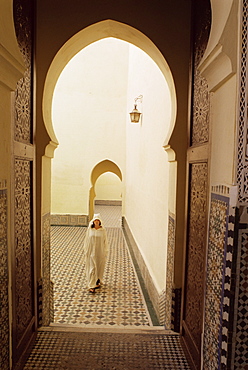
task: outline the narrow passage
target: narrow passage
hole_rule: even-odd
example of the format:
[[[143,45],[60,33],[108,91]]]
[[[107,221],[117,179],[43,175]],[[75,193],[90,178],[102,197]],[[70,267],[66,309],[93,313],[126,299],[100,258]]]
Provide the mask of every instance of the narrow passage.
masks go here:
[[[142,326],[152,326],[153,324],[132,262],[130,256],[123,234],[120,221],[121,215],[121,207],[117,206],[97,206],[96,211],[100,213],[107,231],[109,246],[109,254],[105,270],[104,285],[93,294],[89,293],[87,289],[84,268],[85,270],[84,251],[83,246],[86,229],[85,227],[52,226],[51,235],[51,277],[54,283],[54,323],[59,324],[75,324],[97,326],[126,327],[133,326],[137,327]]]

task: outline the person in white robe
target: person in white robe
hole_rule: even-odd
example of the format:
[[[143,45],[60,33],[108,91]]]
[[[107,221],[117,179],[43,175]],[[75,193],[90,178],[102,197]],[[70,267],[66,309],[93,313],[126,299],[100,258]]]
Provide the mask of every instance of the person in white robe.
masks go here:
[[[86,276],[88,288],[90,293],[95,293],[95,289],[100,288],[103,280],[104,269],[108,252],[108,242],[106,232],[101,219],[100,214],[95,214],[93,218],[90,222],[87,230],[84,243],[85,255],[85,266]]]

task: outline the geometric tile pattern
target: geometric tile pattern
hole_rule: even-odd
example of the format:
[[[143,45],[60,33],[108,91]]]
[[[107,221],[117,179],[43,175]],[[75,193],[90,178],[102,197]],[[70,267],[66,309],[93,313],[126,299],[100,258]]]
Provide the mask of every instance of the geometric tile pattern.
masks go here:
[[[175,215],[169,214],[168,225],[168,236],[167,259],[166,282],[166,291],[164,299],[164,308],[163,312],[160,308],[160,313],[161,317],[164,310],[164,321],[166,328],[170,329],[174,329],[173,328],[171,324],[172,302],[173,287],[174,281],[174,268],[175,234]]]
[[[94,213],[99,213],[104,214],[104,227],[121,227],[121,213],[122,211],[121,202],[115,201],[96,201],[94,208]],[[51,225],[70,226],[87,226],[89,222],[87,215],[62,214],[51,214]]]
[[[53,303],[53,296],[50,292],[51,286],[51,279],[50,274],[51,258],[50,235],[50,213],[46,213],[48,214],[42,215],[42,272],[43,270],[42,278],[39,282],[40,288],[39,293],[42,297],[39,297],[39,304],[41,308],[40,317],[41,318],[40,322],[40,326],[50,325],[48,324],[53,320],[53,316],[51,315]]]
[[[32,46],[33,36],[32,22],[33,16],[32,1],[28,0],[15,0],[14,5],[15,29],[19,48],[26,66],[24,77],[17,82],[15,93],[15,99],[14,108],[15,114],[14,137],[15,141],[29,144],[32,143],[32,132],[33,134],[31,114],[32,104],[32,72],[33,50]]]
[[[87,226],[88,222],[88,216],[84,215],[80,215],[62,214],[52,214],[51,217],[51,225],[71,226]]]
[[[221,353],[222,307],[224,296],[224,277],[225,267],[227,231],[228,219],[229,198],[212,193],[209,226],[209,234],[207,266],[206,298],[205,307],[204,341],[204,367],[208,369],[216,369],[220,368]]]
[[[13,287],[15,299],[15,304],[13,308],[15,313],[15,317],[14,324],[17,342],[21,341],[34,315],[34,294],[32,281],[33,277],[33,255],[32,250],[33,246],[32,235],[32,200],[32,163],[30,160],[26,160],[19,158],[15,158],[14,164],[15,176],[15,190],[14,194],[15,208],[14,226],[15,230],[15,241],[14,250],[15,262],[13,274],[14,278]]]
[[[229,208],[227,237],[225,253],[225,271],[223,272],[224,276],[224,289],[222,307],[222,328],[220,341],[221,343],[221,364],[222,368],[228,368],[228,357],[232,358],[231,357],[228,348],[230,340],[231,332],[233,331],[232,327],[233,315],[233,305],[234,297],[233,290],[234,290],[232,286],[233,284],[234,275],[233,271],[234,265],[233,261],[235,252],[234,246],[235,240],[236,209],[236,207],[231,207],[229,203]]]
[[[171,329],[171,323],[168,324],[166,321],[166,308],[170,307],[171,300],[170,299],[167,303],[167,298],[166,289],[163,289],[161,293],[159,295],[159,320],[160,324],[165,326],[165,328],[170,329]],[[169,296],[171,299],[171,294]]]
[[[117,205],[112,206],[110,205],[100,205],[96,204],[94,208],[94,213],[100,213],[105,227],[109,227],[111,228],[115,227],[120,228],[122,225],[122,207]]]
[[[185,263],[185,280],[183,294],[183,309],[182,324],[185,329],[183,337],[185,343],[188,351],[191,355],[195,368],[200,368],[201,364],[203,314],[204,310],[205,278],[207,221],[208,212],[208,154],[202,158],[202,162],[198,161],[200,157],[196,156],[192,162],[186,161],[190,175],[188,180],[189,186],[188,193],[189,197],[188,201],[188,209],[187,213],[188,223]],[[203,13],[199,2],[195,1],[192,5],[192,21],[194,24],[192,35],[192,62],[191,103],[191,122],[189,146],[198,147],[205,142],[207,148],[209,144],[210,104],[210,95],[207,79],[200,73],[199,66],[207,46],[211,27],[211,9],[210,2],[204,0],[204,11]]]
[[[208,142],[209,136],[209,119],[210,103],[207,80],[203,77],[195,65],[194,78],[193,107],[193,114],[192,137],[192,145],[196,145],[202,143]]]
[[[118,205],[118,201],[114,201],[114,206],[111,206],[112,202],[106,206],[98,201],[95,205],[95,213],[100,213],[106,227],[111,227],[123,228],[122,221],[123,223],[122,216],[122,207]],[[155,302],[150,299],[153,297],[149,296],[150,289],[148,293],[146,282],[144,280],[144,275],[147,279],[147,274],[142,274],[133,252],[133,246],[127,244],[132,264],[133,264],[139,283],[141,287],[142,291],[153,325],[162,325],[164,324],[163,320],[158,323],[158,319],[153,304]],[[165,294],[162,293],[159,297],[159,305],[162,301],[161,297],[165,298]],[[165,311],[165,303],[159,312],[160,314]],[[125,239],[126,242],[129,241]],[[124,227],[122,230],[124,231]]]
[[[208,85],[206,78],[201,74],[198,68],[200,62],[204,54],[208,41],[211,25],[211,9],[210,5],[205,5],[204,14],[202,11],[197,1],[193,7],[194,11],[195,25],[193,35],[194,40],[192,42],[194,58],[193,73],[194,77],[192,87],[192,101],[193,105],[192,112],[191,144],[192,145],[197,145],[208,142],[209,138],[209,128],[210,106],[210,97]]]
[[[132,326],[151,326],[152,324],[138,281],[121,229],[116,227],[112,228],[106,228],[109,245],[109,253],[105,269],[103,286],[94,294],[88,293],[85,277],[85,266],[83,245],[86,229],[85,227],[73,227],[53,226],[51,229],[51,277],[54,283],[54,322],[58,324],[75,324],[86,325],[107,326],[114,327],[119,326],[123,327]]]
[[[1,185],[0,194],[0,288],[0,341],[0,368],[3,370],[9,369],[9,309],[8,286],[8,253],[7,230],[7,190],[2,188],[4,184],[6,187],[5,181],[0,181],[0,187]]]
[[[239,278],[237,282],[237,293],[238,297],[237,304],[236,316],[235,325],[235,352],[234,369],[248,369],[248,229],[244,230],[241,229],[239,233],[240,244],[241,248],[239,249],[237,263],[238,268],[237,271],[237,275]]]
[[[99,332],[95,333],[89,332],[56,332],[40,331],[33,349],[24,367],[24,370],[36,369],[39,370],[47,369],[54,370],[73,370],[103,370],[101,369],[132,370],[136,369],[147,370],[163,369],[170,370],[180,369],[191,370],[186,359],[180,344],[180,337],[177,335],[167,335],[155,333],[137,333],[105,333]]]
[[[183,313],[184,339],[189,352],[192,354],[192,360],[195,364],[196,368],[200,367],[201,356],[200,355],[202,344],[202,326],[204,306],[205,282],[205,274],[206,254],[207,214],[208,199],[207,198],[208,191],[207,187],[208,179],[208,163],[203,161],[190,164],[191,173],[190,178],[190,187],[189,191],[190,195],[188,240],[187,244],[185,274],[184,305]]]
[[[181,313],[181,304],[182,288],[173,288],[172,295],[172,303],[171,322],[171,329],[179,333],[180,331]]]

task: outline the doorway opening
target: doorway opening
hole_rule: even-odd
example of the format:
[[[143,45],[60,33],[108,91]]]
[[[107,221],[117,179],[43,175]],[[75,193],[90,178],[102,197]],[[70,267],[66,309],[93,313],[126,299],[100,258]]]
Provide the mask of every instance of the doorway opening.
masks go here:
[[[149,58],[147,53],[128,43],[131,37],[130,27],[122,25],[117,22],[107,21],[111,24],[109,37],[90,43],[69,61],[75,60],[78,54],[85,53],[88,47],[102,46],[104,41],[111,44],[111,53],[105,53],[113,58],[113,44],[119,42],[124,46],[125,52],[121,54],[121,63],[111,64],[109,81],[103,84],[103,90],[96,86],[100,79],[92,80],[92,74],[87,76],[91,84],[87,94],[76,89],[76,83],[85,72],[92,72],[92,67],[97,59],[90,57],[88,69],[78,62],[79,72],[74,80],[73,89],[70,89],[71,77],[65,82],[66,95],[63,95],[57,71],[61,69],[61,75],[68,72],[71,66],[70,62],[55,70],[58,59],[54,60],[49,71],[44,91],[44,118],[52,140],[49,145],[59,143],[52,166],[52,194],[51,209],[52,217],[70,215],[77,217],[86,225],[93,212],[95,196],[91,194],[93,182],[89,175],[97,163],[108,161],[117,164],[122,174],[122,215],[134,228],[134,232],[144,245],[143,253],[151,264],[146,267],[150,274],[156,274],[154,284],[159,293],[166,291],[166,263],[168,232],[168,216],[170,212],[169,205],[173,205],[171,194],[175,197],[175,190],[169,185],[170,161],[167,154],[163,149],[163,145],[169,138],[174,126],[176,109],[174,85],[168,66],[154,45],[137,31],[140,40],[135,42],[154,55],[154,59]],[[137,228],[137,216],[144,226],[149,217],[153,231],[156,223],[163,223],[162,233],[152,242],[163,247],[155,257],[151,248],[151,239],[154,235],[150,232],[144,242],[141,228]],[[132,109],[135,96],[141,92],[140,87],[146,90],[144,96],[147,102],[142,108],[143,119],[141,125],[131,126],[129,120],[129,113]],[[48,116],[51,92],[51,87],[54,83],[52,117]],[[122,38],[128,41],[118,40],[114,37],[118,27],[125,31]],[[158,79],[150,79],[152,64],[156,70]],[[139,61],[140,53],[147,58],[144,69]],[[80,101],[82,117],[77,116],[77,105]],[[120,80],[124,91],[120,95],[117,84]],[[94,109],[86,110],[90,106],[84,103],[94,101]],[[67,150],[63,150],[63,139],[67,142]],[[55,100],[59,95],[59,103],[56,107]],[[154,220],[149,215],[153,213],[157,214]],[[87,177],[82,173],[86,169]],[[164,197],[160,196],[162,189]],[[153,88],[149,85],[152,80]],[[75,91],[77,96],[72,96]],[[103,114],[107,112],[107,118]]]

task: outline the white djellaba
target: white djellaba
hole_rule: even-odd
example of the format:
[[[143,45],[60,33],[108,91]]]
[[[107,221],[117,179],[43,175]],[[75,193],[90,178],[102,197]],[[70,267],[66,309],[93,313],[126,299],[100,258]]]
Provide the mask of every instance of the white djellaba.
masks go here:
[[[95,289],[100,287],[103,282],[103,275],[107,256],[108,252],[108,243],[107,239],[106,230],[104,227],[99,212],[98,214],[94,214],[93,219],[89,223],[88,229],[87,229],[84,243],[85,257],[85,267],[87,283],[90,292],[95,294]],[[100,222],[95,223],[96,220],[99,220]]]

